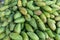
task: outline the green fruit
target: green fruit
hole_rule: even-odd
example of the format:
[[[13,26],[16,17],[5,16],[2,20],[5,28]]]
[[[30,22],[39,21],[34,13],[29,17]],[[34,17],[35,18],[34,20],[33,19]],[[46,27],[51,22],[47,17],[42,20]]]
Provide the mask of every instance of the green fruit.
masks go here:
[[[33,17],[36,19],[39,29],[45,31],[46,29],[45,24],[43,22],[38,16],[34,15]]]
[[[37,10],[41,8],[33,5],[33,1],[29,1],[27,4],[27,7],[32,10]]]
[[[0,27],[0,34],[4,32],[5,30],[5,28],[4,27]]]
[[[27,32],[28,36],[33,40],[39,40],[39,38],[35,33],[31,32]]]
[[[51,29],[51,30],[55,31],[56,29],[55,21],[51,19],[48,19],[48,24]]]
[[[60,22],[57,22],[57,27],[60,27]]]
[[[18,25],[17,23],[14,29],[14,33],[15,32],[20,34],[21,30],[21,24],[19,23]]]
[[[14,19],[16,20],[13,22],[17,23],[21,23],[25,22],[25,20],[22,16],[21,18]]]
[[[41,31],[37,30],[36,32],[40,39],[46,40],[45,39],[45,34]]]
[[[50,13],[52,12],[52,8],[49,6],[45,6],[41,8],[43,9]]]
[[[25,23],[25,27],[28,32],[34,32],[33,28],[32,27],[32,26],[27,23]]]
[[[27,34],[28,33],[22,32],[21,33],[21,34],[23,38],[23,40],[29,40],[29,38]]]
[[[60,40],[60,35],[56,34],[55,37],[56,40]]]
[[[51,31],[48,27],[46,31],[49,36],[53,38],[54,36],[55,38],[55,36],[52,31]]]
[[[5,37],[5,33],[1,33],[0,35],[0,39],[3,39]]]
[[[23,40],[22,37],[23,36],[21,36],[17,33],[10,33],[10,38],[13,39]]]
[[[47,22],[47,20],[46,16],[42,13],[40,16],[41,20],[45,23]]]
[[[58,33],[56,34],[60,34],[60,28],[57,28],[56,32]]]
[[[14,15],[14,19],[16,19],[20,17],[21,17],[21,13],[17,11]]]
[[[31,18],[31,22],[30,20],[29,23],[34,29],[38,29],[36,21],[34,18]]]
[[[60,21],[60,16],[58,16],[56,17],[55,18],[56,21]]]
[[[2,39],[4,40],[10,40],[10,38],[11,37],[7,36]]]

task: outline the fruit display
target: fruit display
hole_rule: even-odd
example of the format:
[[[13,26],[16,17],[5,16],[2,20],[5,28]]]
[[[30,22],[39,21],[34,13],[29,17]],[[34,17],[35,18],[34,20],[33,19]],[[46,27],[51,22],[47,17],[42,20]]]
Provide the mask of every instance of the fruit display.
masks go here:
[[[60,0],[1,0],[0,5],[0,40],[60,40]]]

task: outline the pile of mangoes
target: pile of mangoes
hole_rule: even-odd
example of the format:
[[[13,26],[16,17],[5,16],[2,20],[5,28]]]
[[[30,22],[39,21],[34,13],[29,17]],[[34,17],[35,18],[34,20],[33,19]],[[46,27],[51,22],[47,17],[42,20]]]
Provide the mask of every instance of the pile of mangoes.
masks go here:
[[[0,40],[60,40],[60,0],[4,0],[4,1],[0,3]]]

